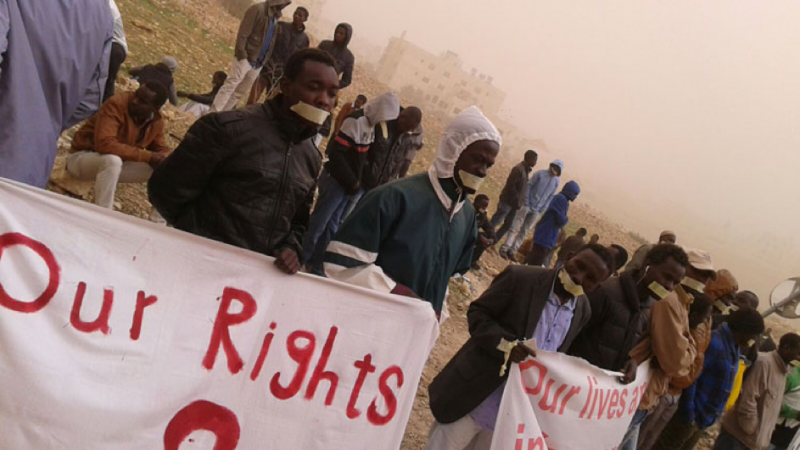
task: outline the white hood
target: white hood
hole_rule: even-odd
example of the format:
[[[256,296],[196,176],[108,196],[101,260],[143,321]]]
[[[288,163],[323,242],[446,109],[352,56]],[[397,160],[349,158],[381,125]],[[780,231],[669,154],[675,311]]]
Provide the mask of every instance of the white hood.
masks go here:
[[[472,143],[483,140],[490,140],[502,145],[501,134],[488,118],[475,106],[471,107],[463,111],[448,124],[440,141],[436,157],[432,168],[438,178],[453,178],[455,164],[463,151]]]
[[[393,93],[387,93],[377,97],[366,104],[364,108],[364,115],[358,118],[353,118],[349,117],[344,120],[340,132],[348,136],[352,139],[359,145],[368,145],[372,143],[374,139],[374,129],[379,123],[397,119],[400,109],[400,105],[398,97]]]

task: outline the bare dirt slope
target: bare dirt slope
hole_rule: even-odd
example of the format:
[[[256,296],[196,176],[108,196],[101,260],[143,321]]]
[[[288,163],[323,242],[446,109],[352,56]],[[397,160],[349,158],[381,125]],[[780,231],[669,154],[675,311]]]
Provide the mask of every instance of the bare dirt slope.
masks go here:
[[[226,70],[231,61],[233,40],[239,23],[213,0],[116,0],[124,17],[130,51],[118,81],[118,89],[127,90],[136,87],[124,76],[128,68],[158,61],[165,55],[173,55],[178,61],[181,69],[175,74],[178,91],[205,92],[209,89],[211,74],[217,70]],[[451,283],[449,302],[450,319],[444,324],[423,376],[407,430],[403,448],[410,450],[423,449],[432,419],[428,406],[427,386],[468,337],[466,314],[469,303],[480,295],[507,263],[490,250],[483,257],[481,270],[467,274],[468,279]],[[599,233],[603,244],[619,243],[632,253],[643,241],[578,199],[572,206],[567,231],[571,233],[579,227],[586,227],[590,234]],[[78,182],[63,173],[64,158],[75,129],[65,132],[59,142],[60,152],[49,188],[67,195],[92,201],[91,183]],[[122,185],[117,192],[116,209],[132,216],[147,218],[150,209],[144,184]],[[425,116],[423,124],[426,130],[425,147],[412,165],[411,172],[418,173],[428,169],[445,125],[433,117]],[[379,81],[372,78],[356,67],[353,85],[344,92],[343,101],[350,101],[360,92],[371,98],[389,90]],[[491,173],[483,190],[495,203],[508,172],[519,156],[502,157]],[[168,131],[171,144],[176,147],[195,119],[168,105],[163,111],[169,120]],[[790,322],[769,320],[777,338],[791,328]],[[549,155],[542,155],[540,165],[545,166],[550,159]],[[706,449],[711,446],[706,442],[697,448]]]

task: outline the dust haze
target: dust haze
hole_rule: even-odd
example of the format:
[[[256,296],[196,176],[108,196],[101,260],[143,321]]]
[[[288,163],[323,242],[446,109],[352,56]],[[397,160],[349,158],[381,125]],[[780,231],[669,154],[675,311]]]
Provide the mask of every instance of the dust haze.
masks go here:
[[[800,2],[704,1],[643,2],[633,1],[601,2],[525,0],[403,0],[337,0],[325,6],[325,19],[352,23],[355,36],[382,48],[390,37],[407,32],[406,39],[434,53],[453,49],[471,66],[494,77],[496,85],[508,92],[502,115],[533,138],[545,141],[551,155],[565,160],[564,178],[583,182],[581,199],[616,221],[652,240],[663,228],[676,230],[681,244],[711,251],[717,267],[733,270],[742,289],[752,289],[762,297],[762,307],[772,287],[784,278],[800,275],[796,173],[800,167],[800,130],[797,126],[800,109]],[[504,148],[520,154],[524,148]]]

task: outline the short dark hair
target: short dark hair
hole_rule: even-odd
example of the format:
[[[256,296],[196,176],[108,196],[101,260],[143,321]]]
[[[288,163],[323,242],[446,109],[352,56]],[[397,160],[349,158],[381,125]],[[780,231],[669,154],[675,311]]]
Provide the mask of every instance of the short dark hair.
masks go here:
[[[800,335],[793,333],[787,333],[781,337],[779,343],[779,347],[787,346],[792,348],[796,348],[800,346]],[[752,311],[754,310],[749,310]]]
[[[165,104],[167,100],[169,95],[168,88],[164,86],[164,84],[158,81],[147,81],[141,86],[149,90],[155,94],[153,101],[154,101],[154,105],[160,108]]]
[[[524,155],[524,158],[527,159],[533,157],[537,157],[538,159],[538,154],[536,151],[532,150],[527,150]]]
[[[584,236],[588,233],[587,229],[582,227],[583,228],[578,229],[575,234],[579,236]]]
[[[672,257],[677,263],[685,268],[689,266],[688,256],[681,247],[673,244],[657,244],[648,252],[645,258],[645,265],[654,264],[660,264]]]
[[[481,201],[486,201],[487,203],[489,202],[489,198],[487,195],[483,194],[478,194],[474,199],[473,203],[477,203]]]
[[[310,16],[309,10],[302,6],[298,6],[295,11],[299,11],[304,13],[307,20]]]
[[[366,103],[368,100],[366,96],[362,94],[358,94],[360,95],[357,95],[356,100],[360,100],[363,102],[361,103]]]
[[[306,61],[313,61],[321,63],[331,67],[335,68],[336,62],[328,52],[314,48],[308,48],[297,51],[290,56],[284,67],[283,76],[289,80],[294,80],[301,74],[304,68]]]
[[[624,266],[628,261],[629,256],[627,250],[619,244],[611,244],[610,246],[617,250],[617,253],[615,259],[615,265],[617,271]]]
[[[421,121],[422,119],[422,113],[421,109],[415,106],[411,106],[404,108],[402,111],[407,113],[411,119],[415,120],[416,121]]]
[[[741,295],[745,295],[750,296],[752,300],[753,299],[755,303],[754,305],[750,305],[753,309],[757,309],[760,302],[760,300],[758,296],[753,292],[748,290],[744,290],[737,293],[736,296],[737,297]]]
[[[213,78],[219,77],[222,78],[223,81],[227,79],[228,75],[226,72],[222,71],[217,71],[213,74]]]
[[[763,333],[765,328],[764,320],[760,313],[753,309],[740,309],[733,312],[728,316],[726,321],[731,331],[744,334],[753,335],[757,335]]]
[[[599,244],[586,244],[578,250],[575,254],[577,254],[588,250],[593,252],[598,255],[608,268],[608,273],[613,275],[614,271],[615,263],[614,258],[610,251],[605,247]]]

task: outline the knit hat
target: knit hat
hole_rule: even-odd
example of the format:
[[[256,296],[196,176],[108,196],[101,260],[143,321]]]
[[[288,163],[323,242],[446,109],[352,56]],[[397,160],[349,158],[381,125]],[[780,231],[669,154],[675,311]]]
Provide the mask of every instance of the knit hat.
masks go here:
[[[165,56],[162,60],[161,62],[169,68],[170,72],[174,73],[174,72],[178,70],[178,64],[175,58],[170,56]]]
[[[758,311],[751,309],[741,309],[729,314],[727,321],[728,325],[732,331],[741,333],[754,335],[763,333],[765,329],[764,319]]]

